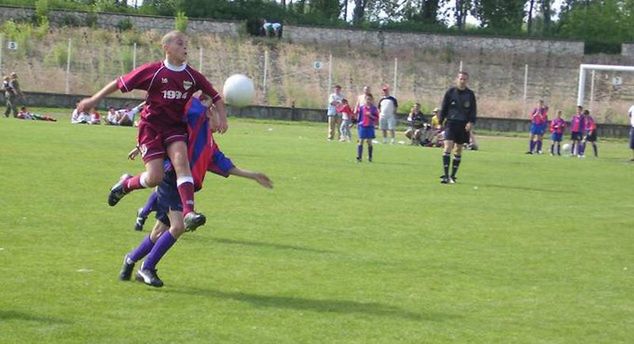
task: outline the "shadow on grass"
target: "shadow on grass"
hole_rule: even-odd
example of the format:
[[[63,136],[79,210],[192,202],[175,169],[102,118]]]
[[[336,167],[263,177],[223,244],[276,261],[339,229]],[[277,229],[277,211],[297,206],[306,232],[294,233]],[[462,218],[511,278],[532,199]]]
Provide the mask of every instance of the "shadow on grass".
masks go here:
[[[574,191],[568,190],[559,190],[555,189],[543,188],[524,186],[502,185],[494,184],[479,184],[480,187],[487,188],[485,187],[504,189],[517,190],[528,191],[541,192],[561,194],[562,193],[574,193]]]
[[[457,318],[460,316],[440,313],[431,313],[421,314],[405,310],[397,307],[374,302],[361,302],[342,300],[318,299],[310,299],[297,297],[275,296],[262,295],[239,292],[227,292],[218,290],[185,287],[181,288],[164,290],[168,292],[179,293],[195,296],[209,297],[223,299],[230,299],[251,304],[257,307],[270,307],[284,309],[311,311],[322,313],[355,314],[395,318],[416,321],[442,321]]]
[[[0,310],[0,319],[5,321],[12,320],[29,321],[45,323],[54,324],[64,324],[69,322],[67,321],[58,319],[50,317],[34,315],[18,311],[8,310]]]
[[[293,250],[310,252],[319,253],[337,253],[336,251],[315,249],[306,247],[291,245],[280,244],[263,242],[255,241],[241,240],[237,240],[222,238],[212,238],[211,240],[218,243],[232,245],[246,246],[261,247],[278,249],[287,250]]]

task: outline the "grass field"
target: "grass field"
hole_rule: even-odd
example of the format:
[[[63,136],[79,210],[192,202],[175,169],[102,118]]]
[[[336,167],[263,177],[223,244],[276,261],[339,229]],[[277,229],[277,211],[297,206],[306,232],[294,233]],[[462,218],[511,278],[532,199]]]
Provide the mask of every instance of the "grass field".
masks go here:
[[[133,128],[69,125],[66,118],[56,123],[0,119],[0,343],[622,343],[631,342],[634,325],[634,229],[632,191],[634,171],[625,142],[600,142],[600,158],[575,159],[524,155],[526,138],[481,137],[481,151],[465,152],[458,185],[440,185],[441,150],[400,145],[377,145],[374,163],[354,163],[355,145],[325,141],[325,125],[231,120],[229,133],[217,138],[223,150],[238,166],[266,172],[275,182],[275,190],[267,190],[246,179],[208,176],[204,190],[197,194],[197,208],[209,216],[207,226],[183,237],[157,267],[166,287],[157,290],[136,282],[118,282],[117,277],[122,257],[146,235],[132,230],[135,211],[145,200],[149,192],[134,192],[113,209],[106,204],[108,189],[124,171],[138,172],[142,164],[126,160],[127,151],[134,145],[136,132]]]

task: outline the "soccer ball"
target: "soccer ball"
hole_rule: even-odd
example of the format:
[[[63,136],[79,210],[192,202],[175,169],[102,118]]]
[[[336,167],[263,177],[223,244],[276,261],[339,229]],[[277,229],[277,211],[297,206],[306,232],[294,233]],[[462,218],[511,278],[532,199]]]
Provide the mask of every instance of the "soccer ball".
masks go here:
[[[226,79],[223,89],[224,100],[227,104],[236,107],[244,107],[252,104],[255,94],[255,90],[253,82],[250,78],[242,74],[235,74]]]
[[[567,154],[569,154],[571,150],[571,145],[568,143],[562,145],[562,151]]]

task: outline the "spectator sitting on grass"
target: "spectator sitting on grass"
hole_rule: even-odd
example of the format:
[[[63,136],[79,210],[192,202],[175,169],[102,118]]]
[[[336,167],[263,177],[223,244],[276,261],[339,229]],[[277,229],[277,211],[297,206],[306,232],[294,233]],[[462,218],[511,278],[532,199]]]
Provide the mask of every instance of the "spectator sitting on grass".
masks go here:
[[[28,111],[26,107],[21,107],[20,110],[17,115],[16,118],[26,120],[36,120],[51,121],[56,122],[57,120],[51,116],[35,114]]]
[[[71,118],[71,123],[74,124],[88,124],[90,121],[90,116],[88,113],[84,112],[79,112],[76,107],[75,108],[72,113]],[[77,104],[79,103],[78,101]]]

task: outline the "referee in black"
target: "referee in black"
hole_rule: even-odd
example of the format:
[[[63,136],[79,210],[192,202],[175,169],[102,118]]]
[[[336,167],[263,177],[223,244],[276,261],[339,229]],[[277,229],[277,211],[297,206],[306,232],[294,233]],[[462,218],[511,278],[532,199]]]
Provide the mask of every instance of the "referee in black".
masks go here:
[[[456,87],[451,87],[445,94],[442,103],[439,119],[440,123],[445,122],[445,131],[444,150],[442,159],[443,163],[444,173],[441,180],[442,184],[452,184],[456,182],[456,174],[460,164],[463,145],[469,142],[470,132],[476,120],[477,111],[475,93],[467,87],[469,76],[467,72],[461,71],[457,74]],[[450,156],[455,144],[457,144],[451,168],[451,174],[449,176]]]

